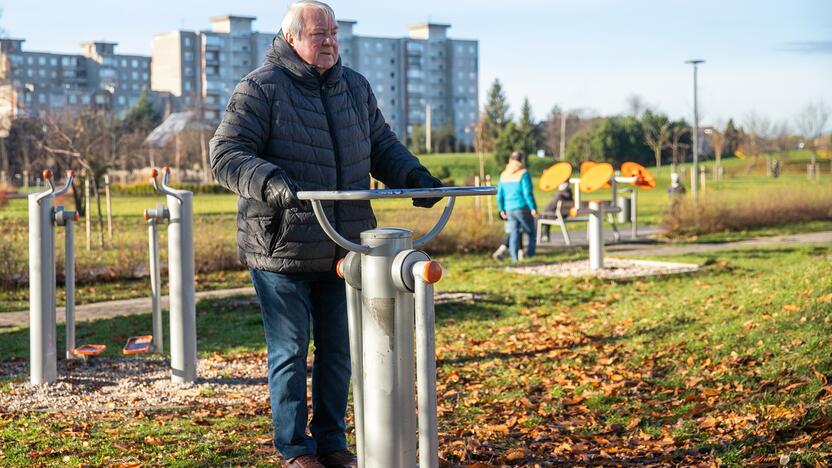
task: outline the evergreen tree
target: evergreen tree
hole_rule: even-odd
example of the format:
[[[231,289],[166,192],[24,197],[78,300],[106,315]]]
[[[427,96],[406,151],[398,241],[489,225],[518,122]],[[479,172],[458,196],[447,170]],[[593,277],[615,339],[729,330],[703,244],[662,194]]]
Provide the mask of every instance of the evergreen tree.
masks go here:
[[[506,96],[499,80],[496,78],[488,92],[488,97],[485,105],[483,127],[481,139],[482,150],[487,151],[494,149],[495,143],[501,132],[512,121]]]
[[[723,132],[725,141],[724,144],[724,152],[728,155],[733,156],[739,147],[742,140],[740,130],[736,128],[732,118],[731,118],[726,125],[724,132]]]
[[[426,130],[421,124],[414,124],[411,129],[408,135],[408,149],[415,154],[424,154],[427,152],[426,143]]]
[[[518,126],[519,130],[523,136],[523,143],[521,149],[528,155],[535,153],[538,147],[538,128],[534,121],[530,104],[529,99],[525,97],[521,109],[521,114]]]
[[[162,118],[161,113],[155,109],[151,100],[147,89],[145,87],[142,91],[136,104],[128,110],[123,121],[123,125],[128,129],[132,131],[139,131],[143,133],[148,133],[161,123]]]
[[[510,121],[502,130],[496,140],[494,146],[494,150],[497,161],[500,161],[504,164],[508,162],[510,154],[514,151],[520,150],[525,152],[528,157],[528,153],[524,147],[525,139],[523,133],[515,123]]]

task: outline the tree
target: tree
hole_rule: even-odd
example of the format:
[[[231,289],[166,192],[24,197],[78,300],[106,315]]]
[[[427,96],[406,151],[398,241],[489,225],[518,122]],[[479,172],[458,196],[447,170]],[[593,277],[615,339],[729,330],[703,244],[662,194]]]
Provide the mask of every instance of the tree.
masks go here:
[[[531,154],[537,151],[538,145],[538,128],[534,121],[530,104],[529,99],[525,97],[521,109],[521,113],[518,125],[518,129],[521,133],[523,137],[523,142],[521,146],[522,150],[527,154]]]
[[[648,107],[641,96],[637,94],[633,93],[627,97],[626,101],[627,107],[627,115],[631,116],[637,119],[641,117],[644,112],[648,111]]]
[[[570,138],[574,135],[589,128],[596,119],[592,112],[581,109],[575,109],[568,111],[562,110],[559,106],[555,105],[549,113],[546,120],[543,124],[542,139],[542,143],[547,152],[554,155],[556,160],[566,160],[566,146]]]
[[[491,87],[488,92],[488,97],[485,105],[482,134],[480,140],[483,147],[481,151],[488,151],[493,150],[496,140],[500,134],[512,119],[509,109],[507,99],[499,79],[495,79]]]
[[[737,129],[732,118],[728,120],[723,133],[725,140],[724,146],[725,154],[734,155],[739,148],[741,142],[744,137],[742,129]]]
[[[446,153],[453,152],[457,142],[455,130],[452,123],[448,122],[447,124],[434,132],[432,139],[433,145],[437,152],[442,152]]]
[[[585,160],[604,161],[620,164],[625,161],[631,161],[646,165],[650,163],[651,155],[650,148],[644,143],[642,126],[638,120],[629,116],[614,116],[600,119],[589,129],[574,136],[567,147],[566,155],[568,160],[577,163]]]
[[[671,149],[671,157],[672,171],[677,173],[677,165],[684,161],[687,148],[690,148],[690,137],[691,129],[684,120],[680,120],[671,123],[670,128],[670,136],[667,147]]]
[[[745,116],[745,126],[749,130],[741,145],[744,153],[751,157],[746,167],[746,174],[749,174],[761,155],[769,149],[769,139],[772,129],[771,121],[766,117],[759,114],[755,111],[752,111]]]
[[[420,124],[414,124],[408,133],[407,144],[409,150],[415,154],[425,154],[427,151],[425,140],[426,134],[425,128]]]
[[[122,122],[123,127],[142,132],[146,134],[150,133],[153,129],[161,123],[162,119],[161,113],[155,109],[149,95],[147,88],[142,91],[136,104],[128,110]]]
[[[644,134],[644,142],[653,152],[657,171],[661,169],[662,151],[665,147],[670,136],[670,122],[667,116],[660,114],[655,114],[648,109],[642,115],[641,121]]]
[[[508,162],[510,154],[514,151],[520,150],[525,152],[528,156],[528,149],[523,146],[527,142],[523,134],[517,125],[513,122],[509,122],[500,133],[495,142],[494,149],[496,159],[504,164]]]
[[[801,113],[795,119],[797,128],[805,140],[804,143],[805,147],[811,151],[811,165],[813,173],[817,175],[816,157],[819,144],[819,140],[823,133],[830,115],[830,110],[822,100],[816,103],[807,105]]]

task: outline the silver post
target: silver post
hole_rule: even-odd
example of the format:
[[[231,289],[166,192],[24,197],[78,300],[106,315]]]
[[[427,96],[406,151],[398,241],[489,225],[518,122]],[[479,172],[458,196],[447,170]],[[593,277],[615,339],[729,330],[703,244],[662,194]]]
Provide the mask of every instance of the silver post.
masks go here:
[[[408,373],[398,368],[405,362],[413,363],[412,305],[409,313],[397,304],[399,293],[389,279],[394,257],[397,253],[412,246],[412,232],[402,229],[375,229],[361,233],[362,244],[370,247],[370,253],[361,256],[362,323],[362,341],[363,377],[371,384],[364,386],[364,436],[365,466],[372,468],[385,468],[412,466],[416,459],[415,446],[415,407],[413,397],[413,380],[402,382],[403,375]],[[395,334],[403,331],[405,322],[410,330],[410,342]],[[409,437],[406,447],[401,445]]]
[[[170,337],[172,382],[192,382],[196,380],[196,335],[194,265],[194,252],[192,238],[192,193],[187,191],[176,191],[179,198],[168,194],[167,199],[170,215],[170,222],[168,226],[168,242],[170,302]]]
[[[160,204],[160,208],[153,212],[153,217],[149,211],[146,215],[148,223],[149,247],[149,263],[151,286],[152,328],[153,339],[152,342],[152,351],[160,354],[164,352],[163,331],[160,302],[161,296],[160,257],[158,239],[158,225],[159,209],[165,210]]]
[[[698,78],[698,64],[704,63],[706,61],[699,59],[689,60],[684,63],[693,64],[694,111],[693,151],[693,160],[691,186],[692,190],[691,194],[694,200],[698,199],[699,185],[699,156],[698,133],[699,124],[698,107],[698,86],[697,82]]]
[[[54,382],[57,378],[55,317],[54,288],[55,275],[54,266],[54,229],[52,217],[53,199],[43,193],[50,194],[54,191],[50,172],[49,177],[43,176],[49,186],[47,192],[30,194],[28,198],[29,206],[29,266],[30,310],[30,382],[35,385]]]
[[[72,359],[76,357],[74,353],[76,346],[75,334],[74,295],[75,278],[74,273],[75,262],[74,255],[74,235],[73,222],[77,216],[77,211],[66,211],[60,206],[56,208],[56,224],[65,226],[65,295],[66,299],[65,314],[66,347],[66,359]]]
[[[588,235],[590,269],[591,271],[603,269],[604,265],[603,258],[603,214],[600,202],[596,201],[589,201]]]
[[[433,288],[433,284],[426,281],[423,273],[438,263],[421,261],[415,264],[410,273],[414,276],[416,343],[416,350],[419,441],[419,467],[438,468],[438,439],[436,397],[435,325],[435,318]]]
[[[362,349],[362,331],[361,327],[362,313],[362,304],[360,288],[361,284],[360,255],[354,252],[349,252],[346,256],[338,265],[338,273],[345,281],[347,307],[348,329],[349,334],[353,396],[353,403],[356,449],[359,468],[363,468],[365,460],[364,439],[364,403]]]

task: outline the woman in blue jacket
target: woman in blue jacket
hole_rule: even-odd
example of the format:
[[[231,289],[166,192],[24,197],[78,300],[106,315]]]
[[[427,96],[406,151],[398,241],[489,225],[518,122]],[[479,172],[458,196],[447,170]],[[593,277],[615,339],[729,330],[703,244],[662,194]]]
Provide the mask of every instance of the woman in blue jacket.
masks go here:
[[[523,232],[527,233],[529,240],[526,253],[526,257],[532,257],[535,253],[536,242],[535,229],[536,204],[533,195],[531,179],[524,165],[524,154],[520,151],[516,151],[511,154],[508,163],[500,176],[497,193],[497,201],[501,218],[507,221],[506,230],[509,234],[509,249],[512,261],[517,262],[520,239]]]

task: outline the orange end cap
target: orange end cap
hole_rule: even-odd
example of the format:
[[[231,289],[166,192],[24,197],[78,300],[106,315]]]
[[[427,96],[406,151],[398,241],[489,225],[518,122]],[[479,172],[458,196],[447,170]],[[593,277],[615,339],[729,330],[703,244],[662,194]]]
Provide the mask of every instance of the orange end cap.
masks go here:
[[[68,170],[67,169],[66,174],[68,178],[74,177],[75,174],[73,170]]]
[[[75,221],[79,221],[80,217],[80,215],[78,211],[74,211],[73,220]]]
[[[441,279],[442,273],[442,267],[438,262],[434,261],[428,261],[425,265],[422,274],[424,281],[429,284],[433,284],[437,282]]]
[[[162,173],[169,174],[170,172],[170,170],[168,166],[164,166],[162,170],[164,172]]]
[[[158,170],[156,168],[152,168],[150,172],[150,174],[152,178],[156,178],[159,174]]]
[[[339,278],[344,279],[343,271],[342,269],[345,258],[340,258],[336,264],[336,273]]]
[[[42,174],[42,178],[47,180],[52,179],[53,174],[52,174],[51,170],[45,169],[47,170],[43,170]]]
[[[578,213],[577,214],[577,209],[573,207],[569,209],[569,215],[573,217],[576,217]]]
[[[145,221],[148,221],[149,219],[148,210],[146,209],[144,210],[143,211],[143,217]]]

